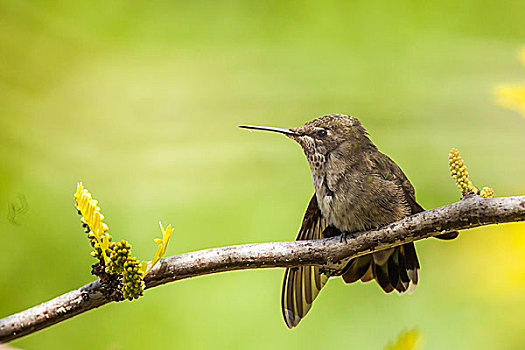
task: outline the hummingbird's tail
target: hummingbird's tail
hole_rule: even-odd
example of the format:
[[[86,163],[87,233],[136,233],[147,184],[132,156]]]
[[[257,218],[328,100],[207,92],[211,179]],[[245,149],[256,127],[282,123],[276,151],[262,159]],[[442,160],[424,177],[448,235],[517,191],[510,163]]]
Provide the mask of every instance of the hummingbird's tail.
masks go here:
[[[311,307],[314,300],[328,280],[328,276],[320,272],[320,268],[316,266],[303,266],[299,267],[286,269],[283,282],[282,293],[282,310],[285,321],[287,325],[290,329],[298,325],[301,319],[307,314]]]
[[[374,253],[350,260],[345,269],[342,276],[346,283],[352,283],[358,280],[365,282],[375,279],[377,282],[386,293],[390,293],[394,290],[401,294],[406,292],[411,293],[414,291],[419,279],[419,273],[420,267],[413,242],[396,247]]]
[[[366,282],[375,279],[382,289],[387,293],[395,291],[401,294],[406,292],[410,294],[414,291],[419,279],[419,273],[420,267],[414,244],[410,243],[404,245],[355,258],[349,261],[341,274],[346,283],[352,283],[359,280]],[[302,266],[300,267],[286,269],[282,289],[282,311],[286,324],[290,329],[298,325],[310,309],[314,300],[328,280],[329,276],[321,272],[318,266]]]

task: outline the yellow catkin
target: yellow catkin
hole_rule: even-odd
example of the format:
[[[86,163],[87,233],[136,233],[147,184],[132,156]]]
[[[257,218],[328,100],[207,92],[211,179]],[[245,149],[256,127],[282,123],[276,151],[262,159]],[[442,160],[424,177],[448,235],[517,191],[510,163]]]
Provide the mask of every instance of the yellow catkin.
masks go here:
[[[484,187],[480,192],[480,196],[486,198],[493,198],[494,196],[494,190],[492,188],[488,187]]]
[[[127,260],[131,257],[131,245],[126,240],[122,240],[119,242],[113,243],[111,247],[110,262],[109,266],[107,266],[106,271],[111,274],[115,274],[122,273],[124,269],[124,265]]]
[[[123,266],[123,284],[122,291],[124,299],[132,300],[142,296],[145,288],[145,282],[144,284],[143,279],[145,272],[142,267],[140,261],[134,257],[128,257]]]
[[[458,150],[454,148],[452,148],[449,154],[449,165],[452,177],[456,180],[456,184],[463,194],[471,192],[478,193],[478,190],[472,183],[469,179],[469,176],[464,163],[463,159],[462,159]]]
[[[449,165],[452,177],[456,180],[456,184],[463,194],[470,193],[474,193],[479,195],[485,198],[494,198],[494,190],[488,187],[484,187],[481,191],[473,185],[469,179],[469,175],[466,169],[463,159],[462,159],[458,150],[454,148],[452,148],[449,154]]]

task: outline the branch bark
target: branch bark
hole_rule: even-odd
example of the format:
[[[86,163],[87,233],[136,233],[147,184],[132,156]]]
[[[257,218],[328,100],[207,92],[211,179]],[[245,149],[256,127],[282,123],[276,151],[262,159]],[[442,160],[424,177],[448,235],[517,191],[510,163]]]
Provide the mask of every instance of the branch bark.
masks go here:
[[[341,242],[339,237],[308,241],[294,241],[248,244],[209,249],[186,253],[162,259],[159,263],[145,278],[147,289],[170,282],[198,276],[226,271],[261,268],[294,267],[303,265],[336,266],[340,260],[363,255],[406,243],[430,237],[446,231],[468,229],[480,226],[510,222],[525,221],[525,196],[505,197],[486,199],[476,196],[470,196],[456,203],[415,214],[377,230],[363,232],[347,238],[346,242]],[[102,283],[95,281],[86,285],[39,305],[0,320],[0,342],[7,342],[24,336],[110,302],[104,297]]]

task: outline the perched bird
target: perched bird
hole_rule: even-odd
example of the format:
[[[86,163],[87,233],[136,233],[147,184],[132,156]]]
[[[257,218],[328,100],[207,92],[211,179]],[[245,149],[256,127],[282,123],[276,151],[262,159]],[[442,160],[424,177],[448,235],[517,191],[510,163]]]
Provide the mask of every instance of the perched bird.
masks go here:
[[[309,240],[341,235],[342,239],[349,235],[378,228],[424,210],[416,201],[414,188],[398,165],[386,155],[380,152],[369,138],[365,129],[356,117],[338,114],[331,114],[314,119],[299,127],[288,129],[284,128],[244,125],[239,127],[281,133],[298,142],[305,154],[311,169],[315,192],[307,208],[296,240]],[[331,276],[341,276],[346,283],[352,283],[360,280],[365,283],[374,279],[387,294],[395,290],[399,293],[412,292],[418,283],[420,267],[413,242],[407,244],[344,261],[341,268],[335,270],[325,269],[315,266],[304,266],[286,269],[282,289],[282,312],[287,326],[292,329],[303,319],[310,309],[314,300]],[[436,237],[443,239],[454,239],[459,233],[455,231],[442,234]]]

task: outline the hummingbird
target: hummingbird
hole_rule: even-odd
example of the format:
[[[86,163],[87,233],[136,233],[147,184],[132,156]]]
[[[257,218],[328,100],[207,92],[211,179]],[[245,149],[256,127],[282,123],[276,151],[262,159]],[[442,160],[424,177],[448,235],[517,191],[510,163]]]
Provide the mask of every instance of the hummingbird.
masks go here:
[[[337,236],[346,241],[346,236],[354,236],[360,232],[376,229],[425,210],[416,200],[414,188],[399,166],[388,156],[380,152],[370,139],[366,130],[356,117],[340,114],[329,114],[312,120],[299,127],[288,128],[248,125],[240,125],[241,128],[281,133],[297,142],[303,150],[311,170],[315,192],[308,205],[296,240],[311,240]],[[418,283],[420,266],[413,242],[340,262],[339,267],[333,269],[316,266],[303,266],[286,269],[282,287],[281,308],[286,325],[291,329],[297,326],[311,308],[313,302],[330,277],[341,276],[346,283],[375,281],[387,293],[394,291],[400,294],[413,292]],[[437,238],[448,240],[456,238],[460,233],[453,231],[440,234]]]

